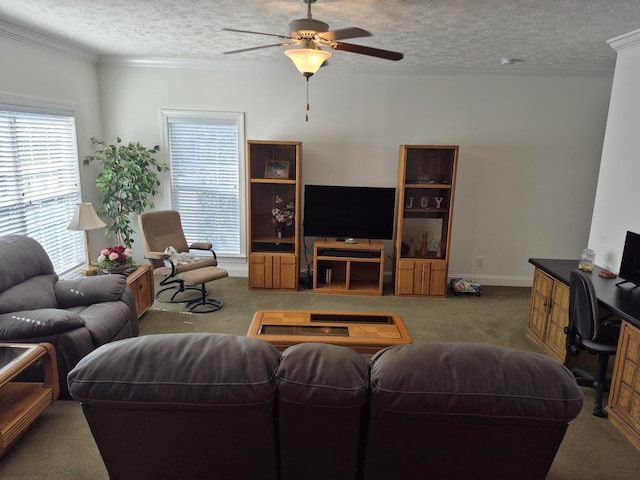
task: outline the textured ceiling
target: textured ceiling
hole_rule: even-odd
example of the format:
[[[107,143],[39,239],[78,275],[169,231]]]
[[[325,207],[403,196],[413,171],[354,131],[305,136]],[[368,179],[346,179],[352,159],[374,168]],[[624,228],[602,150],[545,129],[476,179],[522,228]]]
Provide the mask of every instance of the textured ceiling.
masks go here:
[[[640,28],[640,0],[319,0],[312,5],[312,16],[329,24],[330,28],[360,27],[371,32],[373,37],[346,40],[352,43],[403,52],[405,57],[398,65],[415,68],[452,67],[500,67],[502,57],[518,59],[516,65],[534,69],[591,70],[613,71],[616,57],[607,40]],[[281,46],[232,55],[222,55],[226,51],[277,43],[278,38],[221,31],[225,27],[288,35],[288,21],[306,17],[307,5],[302,0],[0,0],[0,20],[62,40],[100,55],[152,58],[209,60],[214,59],[256,61],[283,58]],[[346,52],[335,52],[330,63],[382,65],[395,63]]]

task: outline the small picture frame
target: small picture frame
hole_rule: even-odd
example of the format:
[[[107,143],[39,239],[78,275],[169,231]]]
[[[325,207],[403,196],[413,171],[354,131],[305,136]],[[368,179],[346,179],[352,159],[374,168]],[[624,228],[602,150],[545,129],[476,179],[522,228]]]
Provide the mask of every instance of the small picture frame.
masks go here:
[[[271,160],[266,162],[265,169],[264,178],[284,179],[289,179],[289,160]]]

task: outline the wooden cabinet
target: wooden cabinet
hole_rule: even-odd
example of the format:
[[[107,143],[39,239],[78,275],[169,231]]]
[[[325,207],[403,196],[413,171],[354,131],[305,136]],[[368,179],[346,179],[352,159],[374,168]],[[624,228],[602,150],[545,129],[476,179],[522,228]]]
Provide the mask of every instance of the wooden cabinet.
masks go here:
[[[447,267],[446,262],[442,261],[406,260],[400,260],[398,264],[396,282],[396,294],[401,295],[438,296],[445,296],[447,283]]]
[[[150,265],[140,265],[134,272],[127,276],[126,285],[133,293],[135,298],[137,313],[137,317],[140,318],[154,303],[154,279],[152,270]]]
[[[251,254],[249,261],[249,288],[279,289],[296,289],[298,281],[297,264],[295,257],[293,255],[271,254]]]
[[[538,268],[534,272],[534,276],[530,302],[527,336],[531,341],[537,345],[548,355],[570,368],[579,367],[591,371],[595,371],[595,356],[585,353],[575,356],[568,354],[566,348],[566,335],[564,330],[569,324],[569,286],[559,280],[553,278]]]
[[[605,407],[609,420],[640,450],[640,329],[624,321],[622,323],[615,364],[607,406]]]
[[[348,294],[363,295],[382,295],[383,291],[384,259],[384,245],[383,241],[360,240],[355,244],[351,244],[323,239],[317,239],[314,243],[314,268],[313,289],[314,293]]]
[[[396,237],[394,245],[394,272],[395,294],[403,296],[446,297],[453,207],[458,154],[458,146],[401,145],[400,150],[398,184],[398,197],[396,221]]]
[[[534,278],[531,296],[528,327],[528,337],[550,356],[563,363],[565,362],[567,356],[566,347],[566,336],[563,329],[569,324],[568,310],[569,306],[569,287],[563,283],[552,278],[537,268],[534,273]]]
[[[261,141],[249,140],[247,149],[248,193],[248,214],[249,288],[262,289],[297,290],[298,284],[300,231],[301,151],[301,142]]]

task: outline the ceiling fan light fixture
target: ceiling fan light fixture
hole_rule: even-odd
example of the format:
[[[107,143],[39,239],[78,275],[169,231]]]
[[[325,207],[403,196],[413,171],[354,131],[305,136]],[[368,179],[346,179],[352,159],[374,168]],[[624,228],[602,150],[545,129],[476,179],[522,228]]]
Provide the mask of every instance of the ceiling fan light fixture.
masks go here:
[[[329,52],[321,49],[301,48],[285,50],[285,55],[291,59],[299,72],[306,76],[314,75],[318,70],[326,60],[333,55]]]

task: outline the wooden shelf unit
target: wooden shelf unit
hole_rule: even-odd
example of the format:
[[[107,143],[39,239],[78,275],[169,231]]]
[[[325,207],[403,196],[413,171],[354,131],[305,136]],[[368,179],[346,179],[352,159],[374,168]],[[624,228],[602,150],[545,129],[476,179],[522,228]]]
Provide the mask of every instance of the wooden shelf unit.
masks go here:
[[[299,277],[299,260],[301,197],[301,158],[302,144],[297,142],[249,140],[247,144],[248,200],[248,232],[249,264],[248,275],[249,289],[297,290]],[[279,233],[272,222],[272,208],[286,208],[288,204],[293,204],[294,220]],[[277,204],[276,199],[282,200]]]
[[[358,240],[356,244],[348,244],[331,239],[317,239],[314,243],[314,262],[313,289],[314,293],[363,295],[382,295],[383,289],[384,261],[384,243],[380,241]],[[327,268],[331,271],[329,283],[327,281]]]
[[[395,294],[399,296],[446,297],[448,282],[448,270],[452,220],[458,153],[458,146],[410,145],[401,145],[400,152],[398,178],[398,197],[396,221],[396,238],[394,244],[394,276]]]

